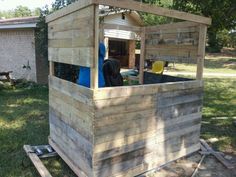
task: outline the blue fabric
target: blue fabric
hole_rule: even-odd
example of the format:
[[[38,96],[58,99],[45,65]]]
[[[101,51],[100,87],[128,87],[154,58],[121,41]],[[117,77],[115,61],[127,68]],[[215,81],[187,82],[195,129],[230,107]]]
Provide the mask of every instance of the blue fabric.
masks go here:
[[[105,85],[104,77],[103,75],[103,71],[102,69],[106,52],[105,45],[102,43],[100,43],[99,46],[99,61],[98,66],[99,84],[98,82],[99,88],[106,86]],[[78,75],[77,84],[90,88],[90,68],[86,67],[80,67]]]

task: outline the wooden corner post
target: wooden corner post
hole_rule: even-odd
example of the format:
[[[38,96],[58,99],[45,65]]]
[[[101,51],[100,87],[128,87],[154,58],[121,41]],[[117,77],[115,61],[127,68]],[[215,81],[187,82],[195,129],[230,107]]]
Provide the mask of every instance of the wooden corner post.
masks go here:
[[[199,40],[198,45],[197,62],[197,68],[196,79],[198,80],[202,80],[203,76],[204,61],[205,57],[205,53],[206,39],[207,29],[207,25],[205,25],[201,24],[199,27]]]
[[[54,62],[53,61],[49,61],[49,74],[52,76],[56,75],[55,74],[54,66]]]
[[[145,42],[146,38],[145,40],[146,28],[144,27],[142,28],[141,37],[141,52],[140,57],[139,76],[139,84],[143,84],[143,79],[144,73],[143,75],[144,70],[145,54]]]
[[[98,70],[99,56],[98,52],[99,48],[99,7],[98,5],[94,5],[94,63],[93,67],[91,67],[90,79],[90,83],[91,89],[98,89]]]

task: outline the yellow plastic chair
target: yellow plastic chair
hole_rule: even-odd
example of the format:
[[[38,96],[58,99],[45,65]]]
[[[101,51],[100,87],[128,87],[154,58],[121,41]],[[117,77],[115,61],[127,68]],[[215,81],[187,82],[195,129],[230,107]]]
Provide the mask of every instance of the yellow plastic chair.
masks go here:
[[[158,74],[162,74],[164,71],[165,62],[163,61],[155,61],[152,65],[152,72]]]

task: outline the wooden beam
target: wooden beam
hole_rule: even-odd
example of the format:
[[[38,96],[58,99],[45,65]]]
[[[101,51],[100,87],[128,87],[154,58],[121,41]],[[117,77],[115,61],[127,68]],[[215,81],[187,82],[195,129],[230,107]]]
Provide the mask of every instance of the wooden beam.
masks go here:
[[[140,64],[139,69],[139,83],[142,84],[143,84],[143,75],[144,69],[145,53],[145,35],[146,33],[145,28],[142,28],[141,39],[141,50],[140,61],[139,66]]]
[[[106,48],[106,52],[105,59],[108,59],[109,57],[109,38],[108,37],[104,37],[104,44]]]
[[[141,27],[135,26],[129,26],[123,25],[111,24],[105,23],[103,25],[105,30],[106,29],[111,29],[122,30],[136,32],[141,32]]]
[[[53,61],[49,61],[49,65],[50,75],[53,76],[55,75],[54,62]]]
[[[204,139],[200,139],[201,145],[202,143],[203,147],[204,145],[207,150],[208,151],[220,161],[225,167],[229,169],[233,169],[234,167],[234,165],[225,160],[222,156],[211,148]]]
[[[93,0],[80,0],[76,2],[67,6],[68,7],[65,7],[51,14],[46,17],[46,23],[48,23],[57,19],[61,17],[71,13],[78,10],[86,7],[93,4]]]
[[[149,13],[157,15],[169,17],[183,20],[195,22],[204,24],[209,25],[211,24],[211,18],[209,18],[201,16],[188,13],[175,10],[167,9],[168,8],[159,7],[155,5],[146,4],[138,2],[136,2],[132,0],[93,0],[94,3],[104,5],[117,7],[121,8],[134,10],[136,11]]]
[[[157,32],[159,30],[174,29],[182,28],[195,27],[199,25],[199,24],[195,22],[183,21],[185,22],[180,22],[165,24],[150,26],[144,27],[146,28],[146,32]]]
[[[93,89],[98,89],[98,67],[99,67],[98,65],[99,61],[98,63],[99,58],[98,54],[99,48],[99,7],[98,5],[94,5],[94,67],[91,68],[90,79],[90,88]]]
[[[197,68],[196,79],[198,80],[202,80],[203,76],[204,61],[205,57],[205,50],[206,42],[207,26],[205,25],[200,25],[199,28],[200,28],[199,31],[199,38],[198,47],[197,64]]]
[[[36,154],[37,153],[34,153],[30,145],[24,145],[23,148],[25,151],[36,168],[41,177],[52,177],[51,175],[42,162]]]
[[[129,40],[129,45],[128,43],[129,47],[129,57],[128,64],[130,69],[134,68],[135,66],[135,59],[136,57],[135,56],[136,42],[135,40]]]

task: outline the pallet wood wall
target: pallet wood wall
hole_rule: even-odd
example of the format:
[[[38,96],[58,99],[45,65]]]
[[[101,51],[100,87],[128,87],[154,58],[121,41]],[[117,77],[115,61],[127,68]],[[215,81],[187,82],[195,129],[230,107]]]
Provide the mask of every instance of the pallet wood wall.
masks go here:
[[[106,89],[94,92],[95,115],[94,134],[94,151],[93,158],[94,172],[96,177],[114,176],[115,177],[134,176],[196,151],[200,148],[199,141],[201,119],[202,97],[202,82],[193,81],[168,84],[170,83],[163,84],[149,85],[133,87]]]
[[[48,43],[49,61],[53,61],[56,62],[69,64],[90,67],[94,67],[94,6],[89,6],[82,9],[66,15],[60,18],[55,20],[48,23]]]
[[[93,114],[92,97],[92,91],[88,89],[79,86],[70,82],[51,76],[49,78],[49,112],[50,134],[50,141],[56,144],[55,149],[60,149],[63,153],[58,152],[61,156],[66,155],[72,164],[73,164],[81,171],[86,175],[83,176],[92,176],[92,165],[93,143]]]
[[[61,157],[66,157],[67,163],[71,168],[75,166],[78,171],[74,170],[78,176],[99,177],[115,177],[134,176],[181,157],[198,150],[200,146],[199,142],[202,100],[202,81],[194,81],[148,85],[128,87],[107,88],[96,90],[90,90],[60,79],[55,77],[50,77],[50,143],[58,151]]]
[[[146,27],[146,31],[145,36],[146,40],[145,47],[145,60],[159,60],[172,62],[191,63],[197,63],[198,48],[199,36],[199,24],[191,22],[180,22],[178,23],[168,24],[151,27]]]

